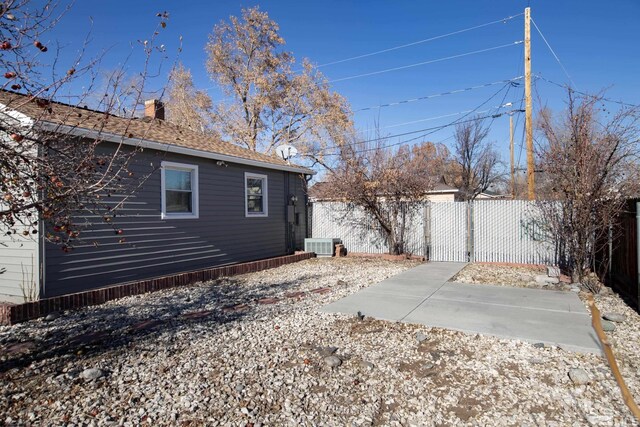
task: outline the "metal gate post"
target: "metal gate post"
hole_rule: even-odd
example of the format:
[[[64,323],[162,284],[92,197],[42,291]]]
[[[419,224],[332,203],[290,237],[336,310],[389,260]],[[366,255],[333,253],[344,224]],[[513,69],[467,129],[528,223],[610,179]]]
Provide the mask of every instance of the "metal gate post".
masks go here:
[[[474,251],[474,232],[473,209],[473,202],[468,200],[467,205],[466,213],[467,219],[466,223],[467,233],[467,262],[474,262],[475,258]]]
[[[430,261],[431,236],[431,206],[429,202],[426,202],[424,206],[423,212],[424,232],[424,255],[426,260]]]

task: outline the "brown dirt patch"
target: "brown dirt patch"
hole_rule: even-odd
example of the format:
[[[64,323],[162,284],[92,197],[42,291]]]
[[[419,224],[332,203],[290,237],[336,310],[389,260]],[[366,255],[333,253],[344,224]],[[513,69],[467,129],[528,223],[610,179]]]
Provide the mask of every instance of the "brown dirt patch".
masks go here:
[[[428,339],[428,340],[421,342],[418,346],[417,351],[420,353],[430,353],[434,351],[438,348],[438,344],[440,343],[440,340],[434,339]]]
[[[475,263],[468,265],[459,272],[450,280],[453,282],[458,282],[470,284],[487,284],[503,286],[509,286],[533,288],[553,289],[557,289],[557,286],[551,286],[543,287],[534,279],[538,275],[547,273],[545,267],[541,266],[508,265]]]
[[[398,367],[399,371],[410,376],[420,378],[425,378],[434,376],[438,370],[443,370],[443,363],[436,367],[432,362],[423,360],[416,360],[418,361],[406,362],[401,362]]]
[[[353,318],[345,322],[349,325],[349,330],[351,334],[357,334],[378,333],[384,331],[384,325],[381,321],[365,319],[361,321],[357,318]]]
[[[450,409],[459,419],[466,422],[470,419],[474,418],[481,413],[482,407],[477,408],[477,406],[480,406],[480,401],[476,399],[472,398],[463,398],[459,400],[458,405]]]
[[[316,394],[321,394],[326,393],[330,390],[325,386],[321,385],[312,385],[309,389],[311,393]]]
[[[548,406],[542,405],[534,405],[529,410],[531,414],[539,414],[544,416],[542,417],[545,421],[552,420],[556,421],[559,420],[554,410]]]

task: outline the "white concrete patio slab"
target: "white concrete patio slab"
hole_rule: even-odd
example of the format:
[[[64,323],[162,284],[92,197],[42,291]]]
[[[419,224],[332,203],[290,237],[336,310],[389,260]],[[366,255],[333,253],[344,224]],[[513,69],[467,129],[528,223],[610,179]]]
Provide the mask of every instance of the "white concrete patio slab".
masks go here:
[[[350,296],[346,297],[327,306],[322,309],[323,311],[345,313],[351,313],[355,315],[358,311],[362,311],[365,315],[373,317],[377,319],[395,321],[399,321],[405,317],[411,308],[417,308],[424,300],[424,296],[407,296],[399,294],[394,295],[361,291]]]
[[[526,308],[537,308],[548,310],[564,311],[586,314],[585,306],[575,293],[560,291],[487,285],[455,283],[454,287],[451,283],[441,288],[433,298],[466,301],[500,305],[516,306]]]
[[[366,315],[377,319],[415,323],[472,333],[479,333],[505,338],[556,345],[569,350],[586,353],[602,353],[597,338],[591,326],[591,320],[586,308],[575,293],[488,285],[475,285],[447,282],[466,264],[462,263],[440,263],[432,262],[416,267],[326,306],[322,311],[355,314],[359,311]]]

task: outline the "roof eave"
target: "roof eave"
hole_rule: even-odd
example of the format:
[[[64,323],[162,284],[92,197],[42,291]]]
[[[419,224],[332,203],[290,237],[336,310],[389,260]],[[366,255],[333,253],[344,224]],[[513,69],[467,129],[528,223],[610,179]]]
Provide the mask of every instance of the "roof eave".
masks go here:
[[[186,147],[139,138],[129,138],[117,134],[91,129],[60,124],[44,121],[39,121],[38,126],[45,130],[60,133],[83,137],[90,137],[111,142],[123,144],[129,146],[139,147],[209,159],[270,169],[292,172],[309,175],[314,175],[317,173],[310,169],[302,167],[289,165],[282,165],[256,160],[203,150],[199,150]]]

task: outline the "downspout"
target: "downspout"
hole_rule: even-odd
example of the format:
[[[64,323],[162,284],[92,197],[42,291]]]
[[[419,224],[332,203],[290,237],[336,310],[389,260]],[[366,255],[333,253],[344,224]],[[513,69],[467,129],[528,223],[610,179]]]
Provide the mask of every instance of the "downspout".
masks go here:
[[[636,280],[637,294],[637,305],[640,310],[640,202],[636,202],[636,262],[637,276]]]
[[[305,174],[304,176],[304,203],[305,211],[304,209],[305,219],[305,238],[311,238],[310,230],[312,229],[310,222],[312,221],[313,207],[309,201],[309,197],[308,193],[309,183],[313,176]]]
[[[38,238],[40,243],[39,248],[38,266],[37,266],[39,273],[39,292],[38,299],[41,299],[47,295],[46,288],[46,239],[45,235],[46,229],[45,222],[41,217],[40,211],[38,213]],[[45,147],[39,146],[38,149],[39,151],[38,156],[39,158],[44,155]],[[39,196],[41,200],[45,200],[45,190],[42,190]]]
[[[291,234],[289,218],[289,189],[290,185],[289,180],[289,174],[285,171],[283,171],[283,175],[284,183],[283,187],[284,189],[284,199],[285,203],[284,207],[285,211],[285,247],[285,252],[288,256],[290,254],[291,242],[290,234]]]
[[[45,238],[43,221],[39,221],[38,226],[38,238],[40,242],[40,249],[39,266],[40,290],[38,297],[39,300],[46,296],[46,243]]]

